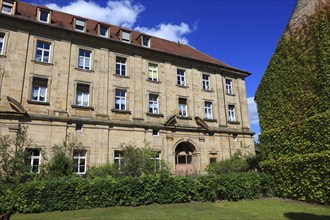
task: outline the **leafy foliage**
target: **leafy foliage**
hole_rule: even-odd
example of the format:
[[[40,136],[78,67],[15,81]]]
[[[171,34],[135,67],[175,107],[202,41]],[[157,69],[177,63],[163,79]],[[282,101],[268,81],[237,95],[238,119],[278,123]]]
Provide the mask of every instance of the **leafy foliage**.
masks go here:
[[[249,168],[249,165],[245,158],[240,158],[242,157],[240,153],[235,153],[231,158],[214,163],[210,164],[207,168],[207,172],[208,170],[209,174],[218,175],[232,173],[236,173],[247,172]]]

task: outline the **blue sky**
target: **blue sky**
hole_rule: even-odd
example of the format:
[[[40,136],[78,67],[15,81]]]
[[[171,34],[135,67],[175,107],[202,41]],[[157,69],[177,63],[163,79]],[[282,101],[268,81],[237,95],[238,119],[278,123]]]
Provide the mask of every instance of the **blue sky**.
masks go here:
[[[246,79],[246,84],[252,130],[258,134],[259,126],[253,97],[264,72],[291,15],[296,4],[297,0],[183,0],[135,0],[131,1],[97,0],[82,0],[78,1],[64,0],[22,0],[39,5],[46,5],[51,8],[117,25],[126,27],[175,41],[180,41],[189,45],[234,67],[248,71],[253,74]]]

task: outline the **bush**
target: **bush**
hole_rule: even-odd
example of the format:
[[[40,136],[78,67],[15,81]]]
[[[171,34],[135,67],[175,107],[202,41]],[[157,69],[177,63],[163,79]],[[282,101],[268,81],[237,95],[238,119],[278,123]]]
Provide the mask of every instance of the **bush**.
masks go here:
[[[219,175],[231,173],[238,173],[245,172],[249,170],[249,165],[246,159],[241,157],[240,153],[235,153],[232,157],[226,160],[218,161],[220,162],[210,164],[207,168],[208,173],[214,175]]]

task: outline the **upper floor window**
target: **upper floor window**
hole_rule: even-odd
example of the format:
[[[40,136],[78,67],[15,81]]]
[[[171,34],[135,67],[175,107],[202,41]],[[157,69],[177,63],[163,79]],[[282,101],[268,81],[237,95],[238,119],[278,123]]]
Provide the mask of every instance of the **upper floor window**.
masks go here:
[[[149,63],[148,70],[149,73],[147,74],[149,75],[148,78],[149,80],[154,81],[158,81],[158,65],[156,64]]]
[[[85,174],[86,172],[86,154],[87,154],[86,150],[74,150],[73,153],[74,169],[76,174]]]
[[[204,111],[206,120],[207,119],[213,119],[212,106],[212,102],[205,101],[204,106]]]
[[[75,30],[85,32],[85,26],[86,22],[84,20],[76,19],[75,20]]]
[[[149,113],[151,113],[158,114],[159,112],[159,106],[158,97],[159,99],[158,95],[153,94],[149,94]]]
[[[130,43],[130,32],[124,31],[122,31],[122,35],[121,38],[122,36],[122,41],[128,43]]]
[[[40,165],[41,157],[40,150],[36,149],[27,149],[27,151],[29,154],[28,162],[31,167],[31,171],[37,173],[41,172],[40,171]]]
[[[39,16],[38,17],[39,21],[43,22],[50,23],[49,20],[50,22],[50,12],[46,10],[40,9],[38,10],[38,14]]]
[[[4,51],[4,41],[5,37],[4,34],[0,33],[0,55],[3,55]]]
[[[206,90],[210,90],[211,89],[210,84],[210,76],[205,74],[203,74],[202,78],[203,82],[202,80],[203,85],[203,89]]]
[[[235,122],[236,121],[235,112],[235,106],[233,105],[228,105],[228,111],[229,121],[231,122]]]
[[[79,84],[78,82],[76,90],[76,105],[81,106],[89,106],[90,104],[90,85],[86,84]]]
[[[187,109],[187,99],[183,98],[179,98],[178,100],[178,104],[179,116],[183,117],[187,117],[188,116]]]
[[[78,68],[89,70],[91,70],[91,51],[80,49],[79,48],[79,53]]]
[[[145,47],[150,47],[150,37],[146,36],[142,36],[142,45]]]
[[[108,38],[109,36],[109,27],[108,26],[100,25],[99,34],[101,37],[105,37]]]
[[[126,59],[124,58],[117,57],[116,60],[116,74],[119,75],[126,76]]]
[[[37,44],[36,51],[36,55],[35,59],[36,61],[49,63],[50,61],[50,57],[51,43],[46,42],[37,40]]]
[[[232,80],[228,79],[226,79],[226,93],[229,94],[233,94],[233,91]]]
[[[47,89],[48,79],[41,78],[35,77],[33,79],[32,85],[32,89],[31,100],[33,101],[42,102],[46,102],[47,100]]]
[[[185,76],[185,70],[181,69],[177,69],[177,84],[181,86],[185,86],[186,85]]]
[[[116,89],[115,92],[115,109],[120,110],[126,110],[126,90],[120,89]]]
[[[13,14],[14,8],[14,1],[7,1],[3,0],[2,2],[2,6],[1,11],[2,13],[11,14],[9,15]]]

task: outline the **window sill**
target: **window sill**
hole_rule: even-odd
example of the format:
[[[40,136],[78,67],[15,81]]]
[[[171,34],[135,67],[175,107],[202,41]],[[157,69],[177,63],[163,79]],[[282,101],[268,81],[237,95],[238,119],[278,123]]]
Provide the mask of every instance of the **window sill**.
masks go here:
[[[160,84],[162,82],[155,80],[147,79],[146,81],[151,83]]]
[[[188,86],[182,85],[177,84],[178,87],[183,88],[190,88]]]
[[[130,78],[130,77],[126,75],[114,74],[112,74],[116,77],[123,78]]]
[[[91,73],[95,71],[92,70],[84,69],[76,67],[74,68],[79,71]]]
[[[43,105],[49,106],[50,105],[49,102],[36,101],[32,100],[30,100],[26,101],[30,104]]]
[[[148,113],[150,112],[146,113],[147,116],[154,117],[164,117],[164,115],[159,113]]]
[[[226,95],[231,96],[235,96],[235,94],[231,93],[226,93]]]
[[[90,110],[94,110],[94,107],[90,106],[86,106],[76,105],[71,105],[72,108],[81,109]]]
[[[207,122],[217,122],[217,120],[216,119],[212,119],[204,118],[203,120]]]
[[[228,121],[229,124],[237,124],[237,125],[241,123],[237,121]]]
[[[6,58],[8,56],[4,55],[0,55],[0,58]]]
[[[31,60],[32,62],[37,64],[49,66],[53,66],[53,63],[43,62],[41,61]]]
[[[125,110],[111,109],[112,112],[120,114],[131,114],[131,111]]]
[[[183,120],[192,120],[192,117],[186,116],[178,116],[178,119]]]
[[[203,92],[209,92],[210,93],[215,91],[211,89],[210,89],[202,89]]]

